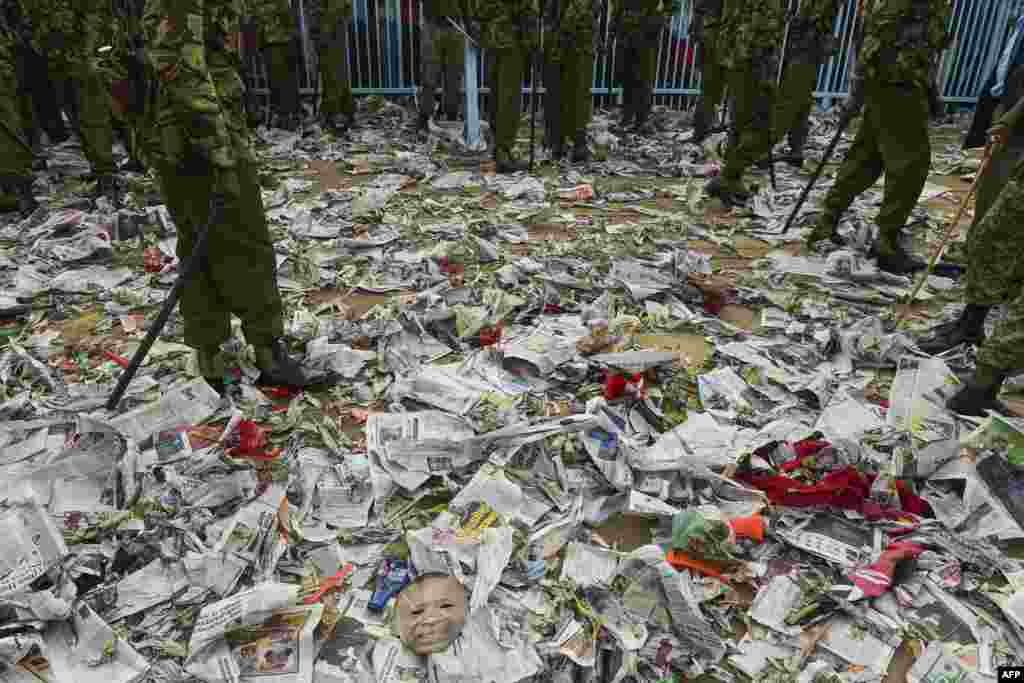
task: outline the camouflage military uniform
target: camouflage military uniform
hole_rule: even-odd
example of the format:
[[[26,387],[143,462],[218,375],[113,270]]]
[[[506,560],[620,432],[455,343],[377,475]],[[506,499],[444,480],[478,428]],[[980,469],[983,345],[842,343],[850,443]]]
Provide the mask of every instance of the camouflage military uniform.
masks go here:
[[[319,114],[323,120],[339,130],[347,128],[354,122],[355,106],[351,86],[351,75],[349,61],[349,33],[352,16],[352,0],[321,0],[309,4],[311,33],[318,52],[322,94]]]
[[[108,35],[102,37],[102,42],[113,47],[99,62],[99,71],[105,83],[109,84],[112,97],[112,111],[116,127],[121,131],[129,157],[137,166],[144,161],[145,152],[142,145],[144,112],[148,88],[145,66],[142,62],[142,48],[141,21],[144,0],[126,0],[117,4],[114,18]]]
[[[681,7],[681,0],[609,0],[616,4],[616,23],[619,42],[623,45],[621,62],[623,90],[623,109],[622,126],[636,125],[641,127],[647,123],[653,103],[654,82],[657,75],[657,59],[659,51],[659,38],[668,21]]]
[[[770,126],[774,111],[779,51],[785,24],[786,0],[729,0],[719,40],[725,68],[729,69],[729,82],[733,103],[733,124],[735,128],[735,143],[730,145],[722,174],[708,185],[708,191],[728,199],[747,195],[742,178],[750,165],[767,154],[771,146]]]
[[[0,13],[0,191],[0,210],[6,211],[18,209],[27,210],[31,208],[27,202],[31,196],[33,152],[24,137],[22,109],[19,95],[20,89],[16,59],[18,40],[6,17]]]
[[[803,151],[809,132],[809,118],[813,105],[813,92],[821,64],[836,50],[837,42],[833,34],[833,28],[839,9],[840,0],[799,0],[799,10],[789,22],[783,78],[772,120],[773,145],[788,133],[791,159],[802,163]]]
[[[103,26],[112,20],[109,3],[101,0],[21,0],[22,10],[30,28],[32,50],[47,60],[48,69],[54,81],[74,80],[78,125],[84,153],[95,174],[109,177],[115,170],[112,152],[112,138],[110,93],[99,72],[96,52]]]
[[[184,286],[180,308],[185,320],[185,342],[196,349],[215,349],[230,336],[230,317],[233,312],[241,318],[247,341],[257,346],[268,345],[282,335],[282,305],[276,281],[276,260],[263,208],[254,159],[250,151],[243,107],[243,86],[240,76],[239,34],[240,0],[148,0],[143,20],[149,61],[160,87],[153,113],[156,132],[160,133],[160,148],[154,152],[166,202],[178,229],[178,256],[185,259],[192,251],[198,230],[208,222],[211,194],[216,191],[224,196],[225,208],[210,232],[206,266]]]
[[[864,38],[858,63],[865,105],[861,124],[854,142],[825,201],[825,213],[810,239],[823,239],[831,235],[841,216],[857,195],[871,187],[884,173],[886,178],[885,195],[876,219],[882,236],[875,248],[884,268],[883,259],[900,257],[906,267],[893,267],[893,272],[920,267],[918,263],[911,264],[899,243],[900,232],[916,203],[928,175],[931,157],[928,129],[929,113],[928,85],[934,63],[948,39],[947,26],[951,11],[951,0],[869,0],[865,3]]]
[[[279,117],[280,126],[295,127],[299,110],[299,68],[301,56],[297,51],[297,30],[295,20],[288,0],[247,0],[250,17],[257,25],[261,52],[267,71],[271,108]]]
[[[450,120],[456,120],[459,110],[459,88],[462,78],[465,49],[465,37],[449,23],[449,18],[461,19],[461,11],[457,0],[426,0],[422,3],[424,22],[421,27],[421,90],[419,96],[421,125],[435,113],[437,89],[443,85],[442,113]]]
[[[1021,226],[1024,219],[1024,164],[1020,164],[985,217],[971,229],[968,239],[968,271],[966,298],[969,303],[984,306],[992,306],[1009,303],[1009,316],[997,326],[994,335],[985,341],[978,353],[978,364],[1006,370],[1024,369],[1024,259],[1020,258],[1024,250],[1024,231]]]
[[[556,0],[549,2],[547,22],[550,29],[545,44],[545,70],[543,80],[546,92],[544,104],[546,140],[556,159],[563,155],[565,137],[571,137],[573,141],[573,156],[575,161],[582,161],[588,156],[587,149],[586,128],[591,116],[592,104],[591,88],[595,61],[595,35],[598,29],[603,3],[598,0]]]
[[[520,165],[514,152],[522,111],[522,88],[529,54],[536,44],[538,5],[537,0],[480,0],[473,9],[472,19],[481,25],[481,43],[491,54],[493,67],[490,72],[493,107],[493,132],[495,143],[494,156],[500,170],[519,170]]]
[[[703,139],[715,116],[717,108],[724,94],[727,74],[723,68],[719,42],[722,23],[725,0],[695,0],[690,27],[690,39],[691,43],[700,45],[701,83],[701,96],[695,111],[694,126],[694,138],[698,140]]]

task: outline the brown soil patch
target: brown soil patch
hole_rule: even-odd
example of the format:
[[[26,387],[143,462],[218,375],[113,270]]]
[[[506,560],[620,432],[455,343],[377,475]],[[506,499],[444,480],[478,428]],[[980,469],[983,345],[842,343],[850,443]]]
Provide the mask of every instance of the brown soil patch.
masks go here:
[[[639,335],[637,340],[641,347],[648,349],[678,353],[690,368],[703,366],[712,353],[712,347],[703,336],[694,334],[658,334],[656,335]]]
[[[713,257],[720,255],[722,251],[722,247],[716,243],[706,240],[688,240],[687,245],[688,249],[709,255]]]
[[[762,240],[740,237],[735,239],[734,243],[734,248],[739,255],[746,258],[755,259],[764,257],[768,252],[772,250],[772,246]]]
[[[527,230],[529,238],[534,241],[571,241],[577,238],[578,234],[575,228],[565,224],[555,223],[539,223],[528,226]]]
[[[723,307],[719,317],[723,320],[735,326],[749,331],[754,329],[757,325],[757,321],[759,317],[757,310],[744,306],[731,304]]]
[[[322,192],[328,190],[339,190],[351,188],[355,182],[355,178],[352,175],[342,174],[339,170],[336,163],[331,161],[315,160],[310,160],[308,164],[309,169],[313,171],[317,182],[317,192]]]
[[[596,534],[620,551],[628,552],[651,543],[654,529],[657,525],[657,520],[631,514],[620,514],[614,516],[603,524],[595,528]]]
[[[363,316],[375,306],[386,304],[393,298],[414,293],[407,291],[403,291],[379,294],[369,292],[332,289],[326,289],[309,293],[306,299],[308,304],[314,307],[325,306],[335,306],[344,317],[353,320],[357,320]]]

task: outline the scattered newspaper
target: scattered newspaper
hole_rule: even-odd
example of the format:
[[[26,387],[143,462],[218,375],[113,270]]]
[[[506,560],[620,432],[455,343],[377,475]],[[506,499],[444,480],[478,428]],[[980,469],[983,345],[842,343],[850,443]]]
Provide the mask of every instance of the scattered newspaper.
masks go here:
[[[25,592],[31,584],[63,559],[68,553],[62,534],[50,517],[38,504],[27,504],[14,507],[0,514],[0,538],[4,538],[4,551],[0,556],[0,597]]]
[[[203,379],[196,379],[170,389],[156,402],[147,404],[111,419],[110,424],[129,437],[139,442],[163,430],[183,425],[192,425],[200,423],[216,411],[220,403],[220,396]]]

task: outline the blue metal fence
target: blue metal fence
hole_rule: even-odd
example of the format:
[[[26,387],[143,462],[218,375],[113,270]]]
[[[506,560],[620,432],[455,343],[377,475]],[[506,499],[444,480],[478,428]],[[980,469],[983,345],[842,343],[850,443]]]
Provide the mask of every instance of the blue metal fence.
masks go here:
[[[353,20],[350,29],[350,62],[354,91],[358,95],[413,95],[419,78],[419,28],[422,18],[419,0],[354,0]],[[1021,0],[954,0],[954,9],[950,22],[952,42],[943,55],[940,67],[941,96],[950,105],[973,104],[981,86],[994,68]],[[677,108],[689,105],[700,92],[701,78],[699,52],[688,38],[691,0],[684,0],[682,9],[661,37],[655,93],[658,103]],[[834,31],[841,48],[820,70],[815,96],[826,103],[847,93],[849,72],[852,67],[849,48],[853,35],[856,0],[849,0],[837,15]],[[602,105],[620,93],[616,69],[614,45],[605,55],[599,55],[595,65],[592,93]],[[307,59],[302,92],[311,95],[317,72],[315,51],[307,37],[303,42]],[[481,91],[485,92],[487,60],[485,51],[478,69]],[[257,71],[257,91],[265,90],[264,71],[260,65]],[[303,3],[322,0],[291,0],[302,8]],[[308,37],[308,28],[303,21],[303,31]],[[529,83],[524,83],[524,93],[529,92]]]

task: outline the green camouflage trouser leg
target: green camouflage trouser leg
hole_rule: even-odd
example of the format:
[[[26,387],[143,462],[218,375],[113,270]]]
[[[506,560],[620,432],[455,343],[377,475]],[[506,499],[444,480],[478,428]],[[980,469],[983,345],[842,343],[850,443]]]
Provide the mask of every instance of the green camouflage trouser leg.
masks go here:
[[[722,65],[717,45],[718,39],[718,33],[705,30],[705,37],[701,47],[702,58],[701,71],[701,83],[702,93],[695,110],[694,128],[700,133],[714,124],[717,108],[722,100],[725,91],[728,73]]]
[[[579,49],[575,44],[571,45],[553,46],[548,52],[545,67],[544,81],[546,90],[544,102],[545,135],[548,146],[563,144],[566,136],[571,137],[586,129],[592,114],[592,98],[591,89],[595,57],[592,51]],[[578,41],[585,45],[592,44],[592,36],[576,34]]]
[[[351,87],[351,76],[348,56],[350,13],[339,13],[335,15],[325,13],[324,18],[323,36],[319,47],[320,53],[319,65],[322,83],[321,115],[328,119],[338,115],[349,116],[355,115],[355,104]]]
[[[527,58],[524,50],[518,47],[491,49],[494,54],[494,88],[493,92],[494,104],[494,122],[495,154],[511,155],[516,143],[522,111],[522,86]]]
[[[271,107],[277,114],[288,117],[298,114],[299,110],[299,88],[297,67],[298,61],[291,43],[266,45],[263,49],[262,53],[267,70]]]
[[[628,125],[634,122],[641,125],[646,123],[652,110],[654,82],[657,74],[657,60],[658,50],[657,37],[652,39],[641,31],[624,36],[623,65],[623,124]]]
[[[6,185],[9,180],[30,178],[33,156],[24,137],[21,103],[18,94],[18,83],[13,46],[8,42],[0,42],[0,179]],[[1,196],[0,201],[0,208],[11,209],[16,207],[15,197]],[[0,33],[0,41],[4,37]]]
[[[808,134],[809,117],[813,104],[813,91],[817,81],[818,66],[817,62],[804,59],[794,59],[785,65],[785,71],[781,90],[776,99],[772,125],[773,145],[788,135],[791,150],[795,153],[801,153]]]
[[[733,102],[733,123],[735,130],[735,144],[730,144],[721,176],[726,186],[736,190],[742,190],[743,178],[746,171],[754,162],[766,156],[770,150],[772,142],[769,129],[775,98],[775,86],[773,82],[757,77],[752,66],[731,72],[729,81]]]
[[[926,181],[931,161],[928,127],[929,115],[928,99],[924,89],[904,84],[881,84],[867,83],[864,113],[858,133],[842,165],[838,176],[825,201],[825,208],[830,217],[838,217],[848,208],[856,196],[868,189],[885,173],[884,199],[876,220],[882,234],[880,250],[892,246],[917,202]]]
[[[985,341],[978,353],[978,364],[1010,371],[1024,368],[1024,259],[1020,258],[1024,250],[1024,184],[1017,178],[1011,178],[983,219],[972,227],[968,237],[968,255],[969,261],[966,299],[968,303],[982,305],[1010,304],[1007,318],[997,325],[994,334]]]
[[[77,112],[78,127],[84,155],[89,162],[93,173],[99,175],[114,173],[116,169],[113,158],[113,135],[110,94],[102,76],[90,63],[77,63],[66,65],[58,65],[56,69],[57,75],[54,80],[69,78],[74,84],[75,108]]]
[[[237,167],[240,192],[238,196],[229,196],[224,210],[217,223],[210,228],[205,267],[184,285],[180,304],[185,323],[184,340],[192,348],[209,348],[218,346],[231,336],[230,317],[233,312],[241,318],[247,342],[256,346],[266,345],[283,335],[282,305],[277,283],[275,253],[267,225],[255,166],[241,158]],[[185,172],[164,163],[160,175],[164,197],[178,230],[177,254],[184,260],[192,251],[198,230],[208,222],[211,191],[216,183],[213,168],[204,162],[194,162]]]
[[[422,89],[419,95],[419,109],[421,115],[432,116],[436,107],[437,89],[443,87],[442,104],[442,113],[450,117],[456,117],[460,109],[460,87],[464,62],[465,40],[460,33],[449,24],[447,20],[442,18],[438,23],[428,21],[421,27],[421,81]]]

